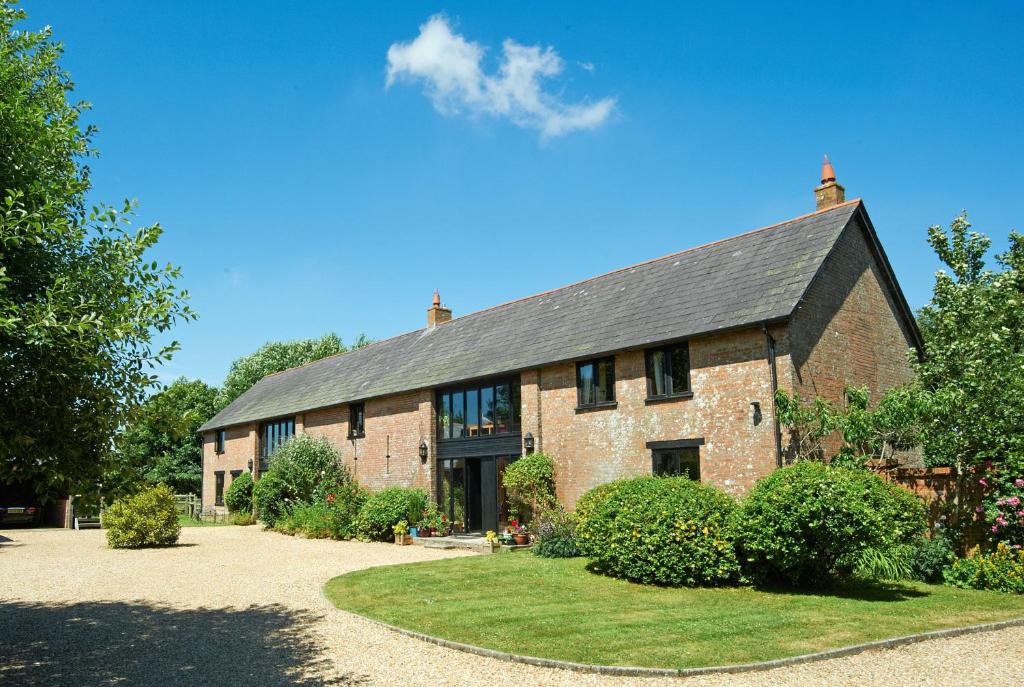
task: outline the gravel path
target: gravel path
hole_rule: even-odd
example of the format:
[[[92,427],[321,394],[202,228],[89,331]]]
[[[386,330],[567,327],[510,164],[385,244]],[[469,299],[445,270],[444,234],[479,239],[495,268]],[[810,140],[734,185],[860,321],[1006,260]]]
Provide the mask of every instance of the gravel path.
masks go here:
[[[427,560],[468,554],[389,545],[305,540],[260,531],[257,527],[183,528],[180,547],[138,551],[109,551],[100,531],[12,530],[0,532],[0,685],[152,685],[160,687],[183,685],[370,685],[439,687],[445,685],[674,685],[678,686],[889,685],[1019,685],[1020,660],[1024,655],[1024,627],[933,642],[767,672],[680,679],[614,678],[512,664],[454,651],[401,636],[331,607],[321,594],[322,585],[333,575],[369,566]]]

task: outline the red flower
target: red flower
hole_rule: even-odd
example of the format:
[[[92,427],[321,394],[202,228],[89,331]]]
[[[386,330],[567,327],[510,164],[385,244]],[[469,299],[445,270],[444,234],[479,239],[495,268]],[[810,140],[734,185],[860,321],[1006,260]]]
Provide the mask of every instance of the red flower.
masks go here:
[[[332,493],[327,495],[326,500],[329,504],[333,503],[335,499],[335,494]]]
[[[517,520],[511,520],[509,524],[510,527],[514,528],[518,527],[518,524]]]

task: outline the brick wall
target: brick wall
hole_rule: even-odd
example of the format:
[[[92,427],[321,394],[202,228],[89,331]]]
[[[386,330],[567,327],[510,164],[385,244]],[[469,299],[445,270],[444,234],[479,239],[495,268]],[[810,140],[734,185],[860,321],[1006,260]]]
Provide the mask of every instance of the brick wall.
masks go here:
[[[702,480],[739,494],[776,467],[771,385],[764,332],[755,329],[690,341],[692,398],[646,403],[646,376],[643,350],[616,354],[616,408],[578,411],[574,364],[551,366],[539,370],[542,441],[538,447],[555,458],[558,497],[571,509],[580,495],[597,484],[624,477],[652,474],[652,454],[645,444],[650,441],[704,438],[705,444],[700,448]],[[535,381],[524,376],[524,432],[530,425],[526,414],[528,390]],[[752,401],[760,402],[762,418],[755,424]],[[776,328],[772,333],[784,342],[785,332]]]
[[[215,432],[208,432],[203,435],[203,479],[201,496],[203,508],[214,507],[216,486],[215,473],[223,470],[225,474],[224,489],[226,491],[231,482],[231,471],[235,470],[248,471],[248,461],[256,455],[256,424],[226,428],[225,453],[216,454]]]
[[[349,439],[348,434],[349,406],[345,405],[304,413],[304,431],[311,436],[323,436],[341,452],[344,463],[363,486],[373,490],[379,490],[389,486],[413,486],[426,489],[432,493],[436,488],[433,477],[435,460],[433,434],[433,391],[417,392],[367,401],[365,405],[364,438]],[[419,445],[424,440],[428,443],[429,452],[427,461],[423,462],[419,457]]]
[[[914,375],[908,356],[913,339],[885,282],[882,271],[868,245],[863,229],[854,221],[848,226],[822,268],[822,277],[815,281],[791,320],[790,329],[793,362],[788,368],[792,388],[806,400],[821,395],[842,407],[845,403],[844,391],[847,386],[867,387],[874,402],[886,389],[912,382]],[[901,456],[903,462],[918,463],[921,455],[914,452]],[[828,452],[836,451],[841,439],[834,437],[825,445]]]

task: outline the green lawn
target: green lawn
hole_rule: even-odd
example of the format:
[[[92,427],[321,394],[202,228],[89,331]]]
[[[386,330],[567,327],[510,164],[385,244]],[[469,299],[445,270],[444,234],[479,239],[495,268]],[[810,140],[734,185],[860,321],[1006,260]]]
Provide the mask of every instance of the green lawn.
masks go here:
[[[231,523],[225,520],[216,522],[207,520],[198,521],[183,514],[179,514],[179,522],[182,527],[209,527],[230,525]]]
[[[757,591],[749,588],[685,589],[646,587],[589,573],[583,559],[547,560],[522,552],[366,569],[329,580],[325,592],[338,607],[395,625],[448,639],[512,653],[595,664],[679,668],[768,660],[924,631],[1024,616],[1024,597],[920,584],[889,585],[861,583],[823,592]]]

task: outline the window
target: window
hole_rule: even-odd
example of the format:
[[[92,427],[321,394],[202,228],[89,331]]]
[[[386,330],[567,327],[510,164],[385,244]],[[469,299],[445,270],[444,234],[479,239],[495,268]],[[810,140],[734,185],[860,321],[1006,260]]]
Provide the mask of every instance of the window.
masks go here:
[[[260,424],[260,472],[266,471],[269,467],[269,458],[277,449],[293,436],[295,431],[294,418],[287,418]]]
[[[614,362],[614,357],[600,359],[577,364],[577,378],[578,406],[582,408],[612,405],[616,402],[614,388],[615,383]]]
[[[653,399],[688,396],[691,392],[690,385],[690,370],[688,344],[684,343],[646,351],[646,363],[648,390],[648,398]]]
[[[226,430],[221,429],[216,432],[215,443],[215,452],[218,454],[222,454],[225,452],[226,434]]]
[[[224,496],[225,476],[224,471],[217,471],[215,474],[215,505],[220,506],[224,505],[223,496]]]
[[[520,382],[511,380],[440,390],[437,396],[438,421],[437,432],[440,440],[484,437],[518,432],[520,421]]]
[[[349,405],[349,438],[365,437],[365,406],[362,402]]]
[[[695,481],[700,481],[700,471],[699,448],[695,446],[682,448],[664,449],[654,449],[653,454],[653,475],[658,476],[683,476]]]

